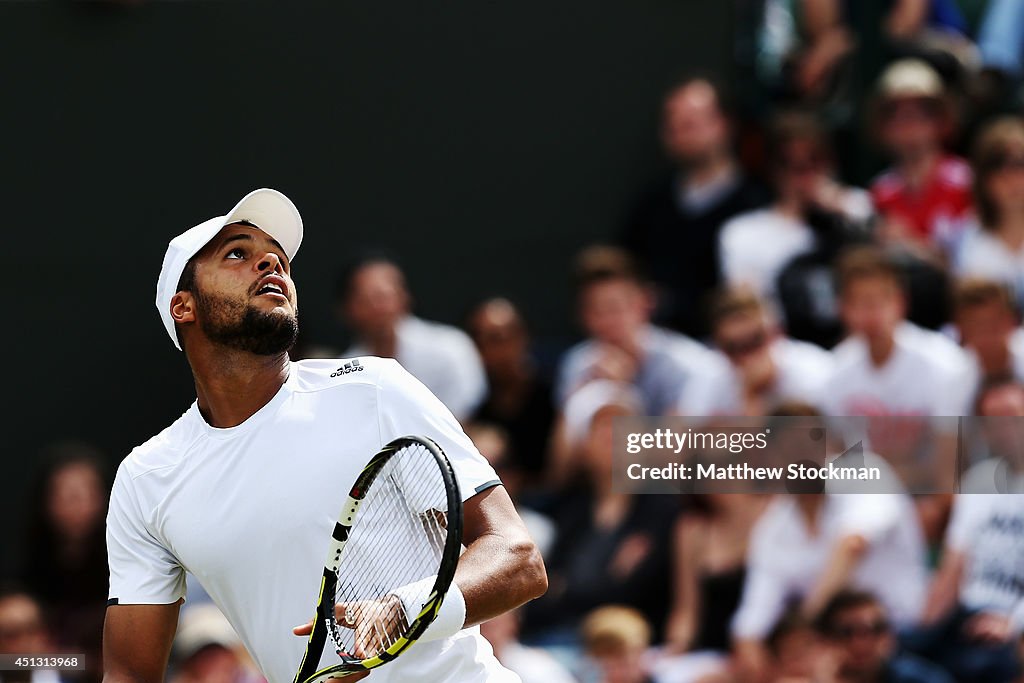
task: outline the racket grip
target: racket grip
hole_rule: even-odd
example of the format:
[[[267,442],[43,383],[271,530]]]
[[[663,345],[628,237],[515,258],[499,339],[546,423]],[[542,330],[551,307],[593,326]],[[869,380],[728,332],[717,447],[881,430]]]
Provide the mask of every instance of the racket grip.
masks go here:
[[[465,598],[456,583],[452,581],[442,601],[441,607],[435,619],[417,641],[426,642],[451,637],[464,628],[466,613]],[[437,576],[424,579],[392,591],[401,601],[410,621],[417,617],[430,595]]]

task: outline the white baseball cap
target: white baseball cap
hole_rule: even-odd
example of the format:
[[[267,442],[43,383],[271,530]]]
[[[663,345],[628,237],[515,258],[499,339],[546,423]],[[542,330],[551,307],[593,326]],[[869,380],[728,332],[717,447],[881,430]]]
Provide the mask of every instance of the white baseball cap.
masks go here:
[[[302,219],[295,205],[282,193],[273,189],[263,188],[252,191],[240,200],[226,215],[212,218],[180,234],[171,240],[165,253],[157,285],[156,305],[165,328],[176,347],[181,350],[170,308],[171,301],[176,293],[178,284],[187,262],[227,225],[238,222],[250,223],[265,232],[281,244],[290,262],[301,245],[303,233]]]

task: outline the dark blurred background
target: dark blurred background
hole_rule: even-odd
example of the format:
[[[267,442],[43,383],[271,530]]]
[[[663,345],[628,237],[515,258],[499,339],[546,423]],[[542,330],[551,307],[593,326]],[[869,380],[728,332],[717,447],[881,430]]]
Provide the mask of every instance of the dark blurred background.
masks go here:
[[[17,295],[9,304],[11,410],[0,471],[0,569],[13,566],[12,537],[24,527],[14,512],[21,504],[40,444],[62,438],[84,438],[118,460],[185,410],[194,395],[184,358],[166,340],[152,302],[165,241],[187,227],[224,212],[248,190],[262,185],[281,189],[296,202],[308,229],[296,270],[305,335],[320,343],[343,347],[344,329],[334,322],[332,294],[339,269],[353,250],[370,245],[386,246],[402,258],[421,315],[456,323],[471,303],[494,291],[519,299],[542,346],[563,347],[573,330],[566,264],[579,246],[612,234],[633,192],[664,166],[656,132],[661,95],[686,69],[702,69],[728,78],[732,66],[731,3],[668,0],[604,3],[568,0],[561,2],[490,3],[156,2],[129,7],[57,2],[0,2],[0,63],[4,64],[0,128],[3,132],[8,247],[19,257]]]

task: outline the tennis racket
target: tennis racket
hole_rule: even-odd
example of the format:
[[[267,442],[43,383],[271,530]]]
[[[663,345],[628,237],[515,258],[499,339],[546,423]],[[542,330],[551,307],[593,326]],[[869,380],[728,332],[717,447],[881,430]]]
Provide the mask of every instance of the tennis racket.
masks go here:
[[[409,435],[391,442],[369,460],[354,483],[332,533],[312,628],[294,683],[316,683],[375,668],[395,659],[419,638],[436,617],[452,581],[461,550],[462,524],[462,500],[452,466],[439,446],[429,439]],[[335,665],[317,668],[328,639],[341,660]]]

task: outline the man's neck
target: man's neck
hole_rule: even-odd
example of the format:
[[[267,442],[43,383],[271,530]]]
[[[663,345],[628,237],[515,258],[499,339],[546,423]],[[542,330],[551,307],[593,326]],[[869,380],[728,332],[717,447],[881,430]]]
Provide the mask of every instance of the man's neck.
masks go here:
[[[720,181],[734,174],[736,170],[730,155],[714,155],[702,163],[684,169],[683,176],[683,185],[685,189],[698,189]]]
[[[868,348],[870,359],[873,365],[877,367],[884,366],[891,357],[895,347],[895,336],[891,334],[889,335],[867,339]]]
[[[363,343],[366,347],[371,355],[386,358],[396,358],[398,349],[398,340],[397,325],[384,330],[377,331],[372,334],[363,337]]]
[[[188,359],[192,366],[200,412],[209,425],[218,428],[227,428],[240,425],[264,406],[276,395],[288,377],[289,362],[287,353],[271,356],[262,356],[234,350],[220,350],[203,357]]]
[[[899,171],[909,187],[915,190],[920,190],[926,183],[941,159],[941,149],[928,149],[909,155],[899,162]]]

